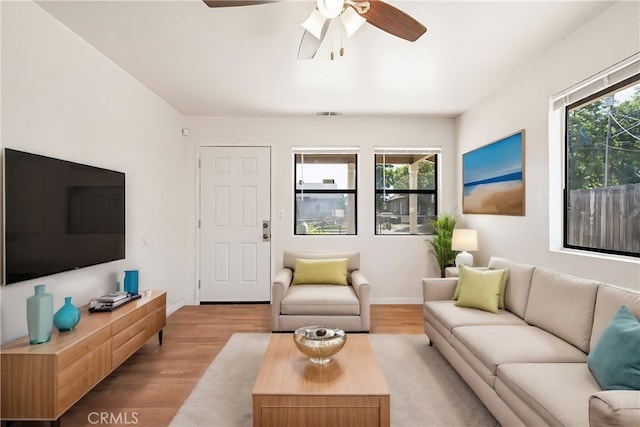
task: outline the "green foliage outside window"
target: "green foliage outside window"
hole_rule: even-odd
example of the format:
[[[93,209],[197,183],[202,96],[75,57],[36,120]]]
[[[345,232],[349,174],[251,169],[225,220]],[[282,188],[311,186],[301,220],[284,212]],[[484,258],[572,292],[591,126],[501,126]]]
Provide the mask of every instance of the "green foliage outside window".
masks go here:
[[[567,166],[567,184],[569,189],[588,189],[636,183],[640,183],[640,84],[636,84],[622,92],[602,98],[588,104],[570,109],[567,115]]]

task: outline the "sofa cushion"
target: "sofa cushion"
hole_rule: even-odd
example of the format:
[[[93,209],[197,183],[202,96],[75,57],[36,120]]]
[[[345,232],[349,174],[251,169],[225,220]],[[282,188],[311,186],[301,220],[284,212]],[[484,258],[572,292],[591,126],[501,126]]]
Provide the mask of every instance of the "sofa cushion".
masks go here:
[[[339,259],[296,259],[293,279],[291,285],[310,284],[321,284],[348,285],[347,280],[347,258],[341,258]]]
[[[476,271],[461,266],[459,283],[460,287],[459,298],[455,305],[462,307],[467,307],[474,308],[494,313],[498,312],[500,296],[503,286],[503,281],[505,270],[489,271]]]
[[[640,321],[630,312],[626,306],[622,306],[612,318],[589,354],[587,359],[588,367],[600,385],[605,390],[640,390]]]
[[[592,349],[600,335],[610,320],[623,304],[633,313],[635,317],[640,319],[640,291],[607,284],[600,284],[598,287],[596,303],[594,313],[594,318],[590,344]]]
[[[507,363],[542,363],[563,362],[570,363],[575,362],[586,363],[586,354],[567,342],[539,328],[532,326],[502,325],[487,325],[485,326],[463,326],[453,329],[453,346],[471,367],[492,387],[494,382],[497,366]]]
[[[535,266],[518,263],[505,259],[497,257],[491,257],[487,266],[494,269],[506,269],[506,283],[504,293],[504,303],[505,309],[517,315],[524,319],[527,304],[529,296],[529,292],[533,273]]]
[[[579,278],[542,268],[536,268],[533,274],[529,298],[524,319],[529,323],[539,327],[555,335],[572,344],[584,352],[588,352],[596,297],[598,285],[595,281]]]
[[[590,395],[601,390],[589,371],[585,363],[523,363],[521,364],[508,364],[500,365],[497,370],[496,393],[513,408],[518,408],[513,400],[520,400],[532,409],[550,425],[579,426],[589,426],[588,404]]]
[[[429,301],[424,304],[424,314],[425,320],[438,330],[449,341],[453,330],[453,329],[460,326],[485,325],[514,325],[527,326],[526,322],[517,316],[505,310],[499,310],[498,313],[493,313],[462,307],[455,306],[455,301],[451,300],[441,300],[439,301]]]
[[[297,286],[290,286],[281,301],[281,306],[280,310],[281,314],[290,315],[360,315],[360,308],[359,301],[352,286],[318,285],[301,285]]]

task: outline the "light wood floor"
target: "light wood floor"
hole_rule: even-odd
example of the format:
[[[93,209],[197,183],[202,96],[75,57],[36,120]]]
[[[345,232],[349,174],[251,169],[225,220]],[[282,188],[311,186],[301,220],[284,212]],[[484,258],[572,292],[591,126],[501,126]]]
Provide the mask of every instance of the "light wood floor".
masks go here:
[[[218,305],[184,306],[168,317],[163,336],[163,345],[159,347],[157,338],[150,339],[142,348],[62,416],[61,423],[62,427],[73,426],[119,425],[128,426],[167,426],[215,357],[234,332],[270,332],[270,304],[233,305]],[[422,305],[371,305],[371,333],[394,333],[423,334]],[[43,423],[14,423],[13,426],[35,426]]]

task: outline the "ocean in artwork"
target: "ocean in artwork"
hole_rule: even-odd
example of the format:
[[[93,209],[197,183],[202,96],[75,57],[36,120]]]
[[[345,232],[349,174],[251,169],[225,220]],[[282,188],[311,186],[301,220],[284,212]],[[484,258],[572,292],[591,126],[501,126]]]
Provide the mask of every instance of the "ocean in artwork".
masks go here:
[[[524,215],[524,182],[522,149],[523,151],[523,132],[519,132],[506,138],[463,155],[463,170],[464,190],[463,209],[465,213],[516,215]]]

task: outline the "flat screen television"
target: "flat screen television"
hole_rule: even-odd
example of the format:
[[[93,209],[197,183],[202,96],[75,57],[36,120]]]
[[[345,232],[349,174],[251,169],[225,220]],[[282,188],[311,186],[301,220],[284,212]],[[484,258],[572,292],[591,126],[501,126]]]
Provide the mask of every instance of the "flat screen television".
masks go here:
[[[125,258],[125,173],[5,148],[4,153],[3,205],[4,233],[3,262],[4,284],[10,284]]]

